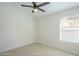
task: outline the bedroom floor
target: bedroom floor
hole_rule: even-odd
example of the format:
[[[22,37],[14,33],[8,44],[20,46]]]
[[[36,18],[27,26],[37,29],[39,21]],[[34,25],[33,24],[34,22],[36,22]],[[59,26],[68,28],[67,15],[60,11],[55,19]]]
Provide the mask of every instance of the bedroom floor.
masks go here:
[[[0,53],[0,55],[5,56],[74,56],[72,54],[59,50],[58,49],[47,46],[37,43],[33,43],[35,44],[29,44],[31,45],[21,47],[16,49],[11,50],[6,52]]]

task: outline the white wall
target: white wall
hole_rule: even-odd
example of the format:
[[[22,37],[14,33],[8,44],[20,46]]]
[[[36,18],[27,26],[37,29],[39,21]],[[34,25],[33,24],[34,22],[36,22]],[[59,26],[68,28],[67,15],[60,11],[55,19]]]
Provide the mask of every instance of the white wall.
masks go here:
[[[31,43],[35,42],[36,38],[36,25],[35,27],[36,23],[35,25],[35,20],[31,17],[25,13],[20,10],[19,8],[14,5],[14,3],[0,3],[0,52],[9,50],[15,48],[19,47],[23,45],[31,44]]]
[[[61,12],[55,13],[57,14],[52,14],[42,18],[40,18],[37,20],[38,24],[38,42],[43,44],[47,45],[61,49],[65,49],[63,50],[68,51],[75,54],[79,55],[79,43],[65,42],[60,40],[60,18],[66,17],[70,16],[79,15],[79,7],[77,7],[67,10],[65,10]]]

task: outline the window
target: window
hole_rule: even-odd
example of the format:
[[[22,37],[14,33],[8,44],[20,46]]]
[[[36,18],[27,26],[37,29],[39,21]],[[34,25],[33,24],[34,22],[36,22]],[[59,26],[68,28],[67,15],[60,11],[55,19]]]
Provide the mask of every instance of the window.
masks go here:
[[[73,28],[79,29],[79,16],[73,16],[75,17],[71,17],[63,18],[61,21],[61,29],[63,28],[67,29],[65,28],[71,28],[73,31]]]
[[[70,17],[62,18],[60,24],[60,32],[61,34],[60,33],[61,38],[60,39],[64,41],[73,42],[79,42],[79,16],[74,16]]]

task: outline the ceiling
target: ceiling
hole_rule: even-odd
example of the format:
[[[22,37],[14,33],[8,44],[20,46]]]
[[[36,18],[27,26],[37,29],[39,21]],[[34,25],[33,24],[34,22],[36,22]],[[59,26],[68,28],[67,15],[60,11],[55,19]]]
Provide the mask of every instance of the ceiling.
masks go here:
[[[32,11],[32,8],[25,7],[19,6],[18,5],[24,4],[28,5],[32,5],[32,3],[30,2],[19,2],[15,4],[18,6],[22,11],[23,9],[23,12],[27,13],[34,17],[35,18],[43,17],[44,16],[52,14],[58,12],[71,8],[78,6],[79,6],[79,2],[52,2],[49,4],[42,7],[39,7],[45,10],[47,12],[42,12],[38,10],[38,11],[34,13],[30,12]],[[42,3],[44,2],[37,2],[37,5]]]

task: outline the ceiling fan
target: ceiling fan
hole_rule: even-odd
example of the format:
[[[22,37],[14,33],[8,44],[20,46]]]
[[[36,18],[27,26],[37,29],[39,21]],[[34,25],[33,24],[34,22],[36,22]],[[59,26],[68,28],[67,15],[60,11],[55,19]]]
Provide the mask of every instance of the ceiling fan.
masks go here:
[[[29,7],[34,9],[32,9],[32,13],[33,13],[38,10],[43,11],[41,12],[45,12],[46,11],[40,8],[40,7],[44,6],[48,4],[49,4],[49,2],[45,2],[41,4],[37,5],[36,2],[32,2],[33,6],[27,5],[20,5],[23,7]]]

